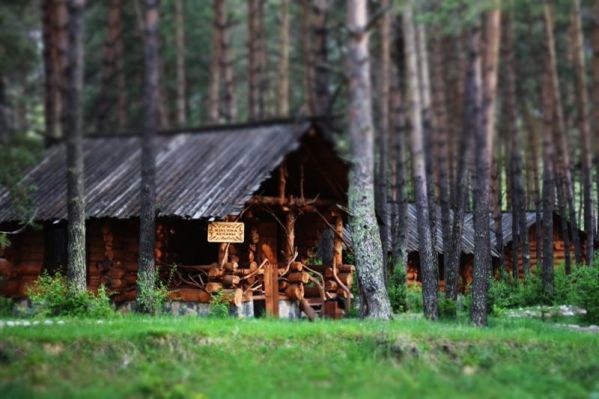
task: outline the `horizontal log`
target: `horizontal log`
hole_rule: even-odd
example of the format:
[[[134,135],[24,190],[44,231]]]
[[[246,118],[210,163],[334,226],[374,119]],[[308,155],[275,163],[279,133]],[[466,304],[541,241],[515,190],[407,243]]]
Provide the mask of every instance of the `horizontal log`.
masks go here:
[[[207,292],[211,293],[215,293],[223,289],[223,284],[218,282],[208,282],[205,287]]]
[[[200,289],[186,288],[183,288],[171,291],[170,291],[168,295],[169,299],[174,300],[185,301],[189,302],[210,303],[212,299],[212,297],[209,293],[204,290]]]
[[[231,275],[226,275],[222,277],[222,280],[223,284],[230,287],[231,286],[237,286],[240,282],[240,278],[239,276]]]
[[[282,200],[278,197],[260,196],[255,196],[250,199],[249,204],[254,205],[279,206],[284,207],[311,208],[309,207],[325,208],[336,207],[337,203],[334,201],[317,198],[313,199],[309,199],[293,197],[287,197]]]
[[[300,262],[293,262],[290,267],[290,270],[297,272],[301,272],[303,269],[304,265]]]
[[[310,280],[310,276],[308,273],[304,272],[298,272],[294,273],[290,273],[288,277],[289,282],[292,283],[301,283],[305,284],[309,282]]]

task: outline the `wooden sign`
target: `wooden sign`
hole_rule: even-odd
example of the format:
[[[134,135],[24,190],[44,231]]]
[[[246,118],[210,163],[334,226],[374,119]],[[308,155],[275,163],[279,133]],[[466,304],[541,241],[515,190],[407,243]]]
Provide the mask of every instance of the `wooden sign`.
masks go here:
[[[213,222],[208,224],[208,242],[215,243],[244,243],[244,223],[234,222]]]

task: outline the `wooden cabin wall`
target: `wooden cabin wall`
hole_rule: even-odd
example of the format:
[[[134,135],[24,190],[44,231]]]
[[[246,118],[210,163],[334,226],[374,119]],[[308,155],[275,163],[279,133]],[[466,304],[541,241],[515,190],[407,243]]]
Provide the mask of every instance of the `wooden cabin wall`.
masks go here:
[[[44,257],[44,230],[29,228],[19,234],[11,237],[11,245],[4,250],[4,254],[0,258],[0,274],[2,278],[0,282],[0,295],[13,298],[22,298],[26,296],[27,288],[41,273]]]
[[[566,248],[565,243],[561,234],[560,219],[559,217],[554,217],[553,246],[553,253],[554,267],[562,265],[565,260],[565,254]],[[537,241],[535,224],[528,229],[529,251],[531,270],[535,270],[537,263],[537,245],[542,246],[543,245],[542,236]],[[504,257],[506,272],[511,273],[512,271],[513,260],[512,253],[512,245],[511,243],[504,249]],[[524,278],[523,263],[521,253],[518,258],[518,266],[520,278]],[[574,261],[574,247],[573,243],[570,243],[571,260]],[[583,245],[587,245],[584,239],[581,235],[581,241]]]

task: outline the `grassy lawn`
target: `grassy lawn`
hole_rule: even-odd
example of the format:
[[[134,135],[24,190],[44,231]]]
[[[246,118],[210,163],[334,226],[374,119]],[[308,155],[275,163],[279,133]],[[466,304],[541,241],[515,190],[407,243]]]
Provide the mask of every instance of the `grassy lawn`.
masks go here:
[[[290,322],[270,320],[235,320],[127,317],[99,325],[95,321],[67,320],[64,325],[0,328],[0,397],[94,397],[251,398],[318,398],[322,397],[361,398],[418,397],[513,398],[599,398],[599,335],[564,330],[538,321],[494,319],[490,328],[481,330],[457,323],[431,323],[423,320],[403,318],[389,323],[349,320],[338,322]]]

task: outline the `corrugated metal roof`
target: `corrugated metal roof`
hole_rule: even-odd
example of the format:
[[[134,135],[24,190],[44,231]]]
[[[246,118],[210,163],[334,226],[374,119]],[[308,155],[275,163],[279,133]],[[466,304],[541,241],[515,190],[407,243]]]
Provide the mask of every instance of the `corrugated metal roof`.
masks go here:
[[[309,123],[276,123],[196,132],[161,135],[156,138],[157,204],[160,215],[198,219],[211,217],[220,218],[241,212],[245,204],[288,154],[298,148],[300,139],[308,129]],[[139,137],[107,136],[84,139],[85,188],[86,194],[86,216],[94,218],[126,218],[137,216],[139,212],[140,160],[141,149]],[[66,219],[66,159],[64,143],[48,149],[40,162],[26,174],[24,182],[34,186],[33,201],[36,208],[36,220]],[[9,191],[0,187],[0,222],[14,221],[18,219],[10,205]]]

